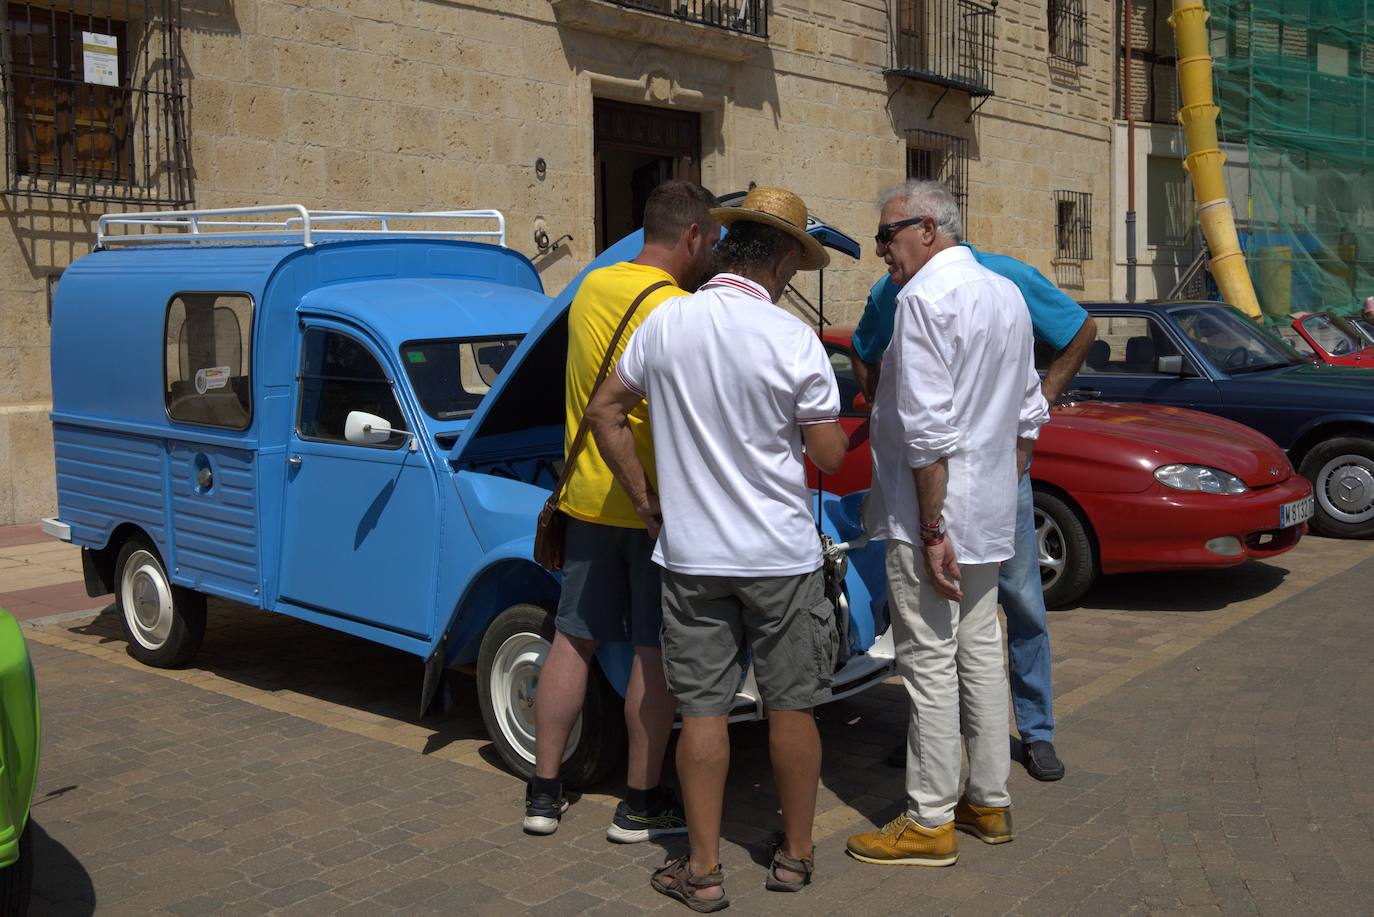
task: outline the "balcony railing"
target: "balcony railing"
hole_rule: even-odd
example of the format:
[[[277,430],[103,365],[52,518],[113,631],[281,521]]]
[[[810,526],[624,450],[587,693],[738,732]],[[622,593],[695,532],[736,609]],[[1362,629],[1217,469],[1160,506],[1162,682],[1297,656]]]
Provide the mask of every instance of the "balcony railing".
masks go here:
[[[995,46],[996,0],[987,5],[971,0],[889,0],[892,13],[891,30],[892,61],[888,72],[981,96],[992,95]]]
[[[628,8],[650,12],[677,19],[764,38],[768,37],[768,14],[769,0],[608,0],[613,4]]]

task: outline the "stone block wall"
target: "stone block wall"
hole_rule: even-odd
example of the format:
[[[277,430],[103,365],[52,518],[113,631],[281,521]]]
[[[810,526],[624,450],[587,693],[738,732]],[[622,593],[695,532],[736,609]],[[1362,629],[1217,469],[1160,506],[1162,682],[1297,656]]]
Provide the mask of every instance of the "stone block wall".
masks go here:
[[[424,0],[210,0],[188,5],[182,32],[195,205],[204,208],[290,202],[315,208],[410,210],[496,207],[506,212],[510,245],[532,257],[550,291],[558,290],[595,254],[593,99],[606,98],[693,110],[702,114],[702,180],[717,193],[745,188],[750,181],[794,188],[823,217],[864,243],[863,259],[836,258],[824,281],[828,317],[839,324],[856,320],[868,287],[883,271],[871,244],[877,193],[905,177],[907,130],[935,130],[969,139],[968,236],[975,244],[1028,259],[1077,298],[1109,295],[1110,154],[1112,9],[1107,0],[1087,0],[1089,63],[1064,69],[1049,59],[1046,2],[1006,0],[998,7],[995,95],[980,108],[963,92],[883,76],[889,61],[887,0],[772,0],[769,39],[741,38],[592,0],[505,0],[485,6]],[[47,298],[50,277],[88,249],[101,205],[10,198],[0,201],[0,264],[0,525],[52,512],[51,437],[43,433],[48,400]],[[1056,265],[1053,192],[1059,189],[1093,193],[1093,259]],[[533,240],[537,228],[574,239],[553,252],[540,255]],[[803,275],[795,286],[814,303],[819,292],[817,278]]]

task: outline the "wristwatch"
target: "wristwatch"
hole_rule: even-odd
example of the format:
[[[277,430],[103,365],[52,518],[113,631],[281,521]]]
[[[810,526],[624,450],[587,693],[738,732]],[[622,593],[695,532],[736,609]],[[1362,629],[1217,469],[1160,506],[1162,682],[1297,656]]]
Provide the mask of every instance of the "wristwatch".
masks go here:
[[[921,541],[925,544],[937,544],[943,541],[946,531],[946,524],[942,514],[934,523],[920,522],[920,535]]]

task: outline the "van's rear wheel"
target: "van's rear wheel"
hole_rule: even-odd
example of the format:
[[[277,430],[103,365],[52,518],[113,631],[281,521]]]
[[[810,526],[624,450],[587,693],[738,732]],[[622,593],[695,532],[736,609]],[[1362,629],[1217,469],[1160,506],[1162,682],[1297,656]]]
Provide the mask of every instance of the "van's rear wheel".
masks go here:
[[[143,537],[135,536],[123,545],[116,563],[116,597],[123,632],[128,644],[128,652],[137,660],[153,667],[174,668],[185,665],[196,654],[203,640],[206,622],[206,599],[203,594],[172,584],[156,549]]]
[[[477,687],[480,706],[487,732],[507,768],[525,780],[534,775],[535,749],[535,696],[540,674],[554,635],[554,616],[548,609],[530,604],[519,604],[506,609],[490,624],[481,643],[477,668]],[[623,702],[596,665],[592,667],[581,715],[573,727],[564,753],[561,775],[567,786],[581,786],[597,783],[616,768],[624,766],[624,741]]]

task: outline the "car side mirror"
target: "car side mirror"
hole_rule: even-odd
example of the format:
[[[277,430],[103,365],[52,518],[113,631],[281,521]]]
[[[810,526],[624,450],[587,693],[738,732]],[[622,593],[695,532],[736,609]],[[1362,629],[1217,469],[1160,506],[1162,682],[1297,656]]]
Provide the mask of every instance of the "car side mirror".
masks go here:
[[[870,413],[871,407],[863,392],[859,392],[855,396],[852,402],[852,406],[853,410],[859,413]]]
[[[1182,376],[1184,373],[1184,365],[1182,355],[1172,355],[1170,356],[1162,356],[1157,358],[1157,372],[1161,374]]]
[[[384,418],[363,411],[350,411],[346,418],[344,432],[346,441],[356,444],[383,444],[394,435],[401,435],[410,438],[410,451],[416,451],[414,435],[408,431],[394,430]]]

